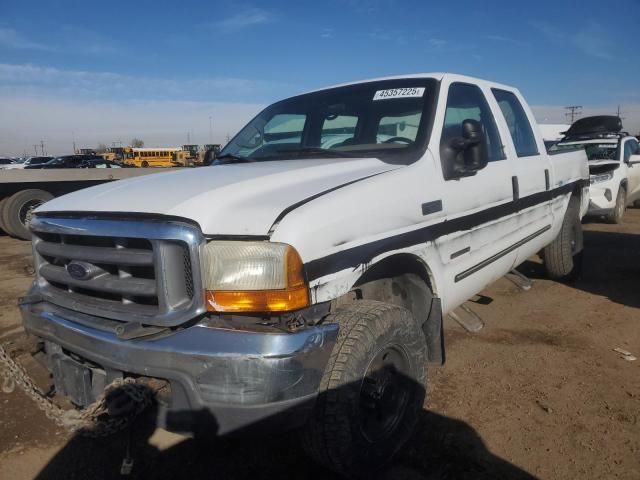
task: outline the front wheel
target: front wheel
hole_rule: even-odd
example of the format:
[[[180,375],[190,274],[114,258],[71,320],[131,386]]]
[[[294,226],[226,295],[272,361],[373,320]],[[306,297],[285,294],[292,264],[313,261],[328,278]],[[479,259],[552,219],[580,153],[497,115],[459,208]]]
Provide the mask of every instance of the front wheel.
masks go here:
[[[564,217],[561,229],[558,235],[549,245],[544,248],[543,253],[544,264],[547,274],[551,279],[558,280],[572,280],[578,277],[581,271],[582,263],[583,234],[581,220],[579,215],[580,209],[580,204],[579,197],[571,196],[568,207]]]
[[[339,334],[321,381],[318,399],[310,419],[302,431],[302,444],[310,456],[330,469],[351,477],[369,476],[390,460],[393,455],[409,438],[424,402],[425,392],[427,350],[424,335],[410,312],[402,307],[375,301],[361,300],[345,306],[327,320],[339,324]]]
[[[626,208],[626,190],[624,186],[620,186],[618,193],[616,197],[616,202],[615,206],[613,210],[606,218],[608,222],[614,224],[621,224]]]

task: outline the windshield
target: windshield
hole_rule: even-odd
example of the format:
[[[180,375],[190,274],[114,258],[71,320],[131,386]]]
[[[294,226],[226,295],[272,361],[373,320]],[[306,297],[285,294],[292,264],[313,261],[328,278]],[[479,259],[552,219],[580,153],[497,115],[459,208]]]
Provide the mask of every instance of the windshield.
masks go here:
[[[352,157],[373,156],[392,163],[409,163],[416,160],[426,148],[431,112],[434,104],[436,83],[435,79],[409,78],[371,82],[330,89],[298,96],[277,103],[266,108],[236,135],[217,157],[223,157],[217,163],[228,161],[250,161],[334,157]]]
[[[588,160],[618,160],[618,147],[617,143],[615,144],[612,143],[608,144],[586,144],[584,145]]]

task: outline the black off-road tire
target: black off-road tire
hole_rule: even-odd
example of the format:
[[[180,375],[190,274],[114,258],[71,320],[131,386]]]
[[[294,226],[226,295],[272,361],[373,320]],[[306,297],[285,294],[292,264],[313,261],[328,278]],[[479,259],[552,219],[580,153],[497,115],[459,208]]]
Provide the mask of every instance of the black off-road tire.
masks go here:
[[[617,224],[621,224],[623,219],[624,214],[626,209],[626,189],[624,186],[620,186],[618,193],[616,197],[616,204],[612,212],[606,216],[607,223]]]
[[[580,210],[580,202],[579,197],[574,195],[570,199],[568,207],[564,217],[562,226],[558,235],[549,245],[544,248],[543,253],[544,264],[548,277],[555,280],[567,281],[576,279],[580,274],[582,267],[582,258],[583,234],[581,221],[579,216]]]
[[[0,230],[7,234],[6,228],[2,219],[3,215],[2,210],[3,212],[4,205],[9,197],[5,197],[0,199]]]
[[[389,461],[409,438],[423,406],[425,395],[427,348],[423,333],[410,312],[399,306],[375,301],[363,300],[342,307],[326,320],[340,325],[339,334],[321,381],[319,395],[313,412],[307,424],[301,431],[302,443],[307,454],[328,468],[348,477],[362,478],[369,476]],[[395,362],[403,368],[391,366]]]
[[[7,199],[3,206],[2,213],[2,223],[5,230],[9,235],[25,240],[31,239],[31,234],[28,228],[28,223],[32,210],[36,208],[40,205],[55,197],[51,194],[43,190],[35,189],[28,189],[17,192]]]

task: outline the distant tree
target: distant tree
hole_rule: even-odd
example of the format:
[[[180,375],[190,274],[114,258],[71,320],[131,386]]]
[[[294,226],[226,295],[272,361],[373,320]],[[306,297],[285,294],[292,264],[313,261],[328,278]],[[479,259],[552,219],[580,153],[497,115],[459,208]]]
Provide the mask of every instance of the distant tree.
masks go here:
[[[144,141],[138,138],[133,138],[130,143],[131,146],[135,148],[140,148],[144,147]]]
[[[107,151],[107,147],[105,144],[101,143],[100,142],[95,150],[95,152],[98,154],[104,153]]]

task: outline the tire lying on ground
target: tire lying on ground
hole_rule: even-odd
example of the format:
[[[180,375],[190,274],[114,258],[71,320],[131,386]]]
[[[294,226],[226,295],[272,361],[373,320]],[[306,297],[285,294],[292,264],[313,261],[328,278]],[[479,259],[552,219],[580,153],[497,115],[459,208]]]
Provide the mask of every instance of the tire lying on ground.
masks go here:
[[[399,306],[375,301],[361,300],[342,307],[326,321],[339,324],[340,330],[320,385],[319,394],[314,410],[307,424],[301,431],[301,442],[307,454],[326,467],[349,477],[366,477],[377,472],[408,439],[416,423],[424,402],[425,390],[427,349],[424,335],[410,312]]]
[[[28,226],[33,210],[47,201],[53,199],[53,195],[46,191],[37,189],[29,189],[20,191],[9,197],[5,201],[1,212],[3,229],[10,235],[25,240],[29,240],[31,236]]]
[[[7,199],[8,201],[8,197],[5,197],[0,199],[0,230],[3,232],[8,234],[4,225],[2,218],[3,207],[6,202]]]
[[[543,253],[544,264],[548,277],[555,280],[572,280],[577,278],[581,272],[582,264],[582,258],[583,234],[581,221],[579,216],[580,208],[580,202],[579,197],[574,195],[570,199],[568,207],[564,217],[561,229],[558,235],[549,245],[544,248]]]

